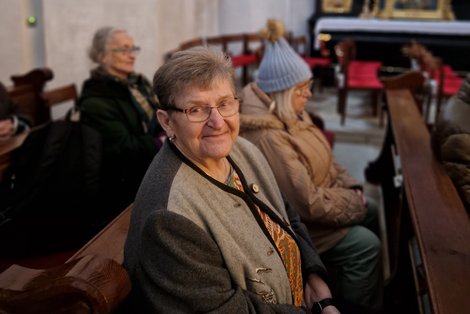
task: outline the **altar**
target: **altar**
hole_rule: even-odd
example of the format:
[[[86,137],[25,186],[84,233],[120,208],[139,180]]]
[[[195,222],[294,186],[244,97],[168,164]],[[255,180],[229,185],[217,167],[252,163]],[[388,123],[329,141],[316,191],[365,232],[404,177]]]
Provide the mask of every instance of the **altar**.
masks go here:
[[[365,19],[353,17],[319,17],[312,30],[312,47],[314,51],[319,49],[319,38],[329,39],[326,44],[329,49],[333,49],[335,43],[342,39],[349,37],[354,38],[358,45],[358,58],[367,59],[381,59],[385,65],[394,66],[408,66],[408,61],[401,53],[401,47],[414,39],[426,46],[437,56],[442,57],[445,62],[462,71],[470,71],[470,25],[470,21],[410,20],[390,20],[373,18]]]

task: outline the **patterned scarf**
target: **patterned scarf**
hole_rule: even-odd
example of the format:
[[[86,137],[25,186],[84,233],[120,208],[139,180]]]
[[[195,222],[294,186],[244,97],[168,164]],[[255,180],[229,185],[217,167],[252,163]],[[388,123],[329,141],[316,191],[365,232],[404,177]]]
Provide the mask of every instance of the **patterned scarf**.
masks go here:
[[[111,79],[128,87],[132,100],[134,106],[140,114],[145,133],[154,134],[157,123],[155,114],[158,102],[156,95],[153,92],[149,82],[140,74],[133,73],[129,75],[127,79],[122,79],[109,74],[102,66],[92,70],[92,78],[102,78]]]
[[[299,249],[295,241],[280,225],[275,222],[256,205],[259,214],[262,219],[278,250],[279,251],[287,273],[292,293],[294,305],[299,308],[302,304],[303,298],[303,284],[301,268],[301,258]],[[235,170],[231,167],[230,173],[225,183],[230,186],[239,190],[240,191],[244,191],[241,181]]]

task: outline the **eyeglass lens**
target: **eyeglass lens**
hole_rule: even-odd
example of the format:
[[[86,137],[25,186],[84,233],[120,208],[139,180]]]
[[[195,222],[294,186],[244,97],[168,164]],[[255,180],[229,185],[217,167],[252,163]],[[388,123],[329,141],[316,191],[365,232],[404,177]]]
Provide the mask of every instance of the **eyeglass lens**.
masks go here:
[[[229,117],[234,115],[238,112],[239,108],[239,102],[238,99],[236,99],[225,101],[214,107],[206,106],[195,106],[185,110],[188,120],[195,122],[200,122],[208,120],[210,116],[213,109],[217,109],[219,113],[222,117]]]

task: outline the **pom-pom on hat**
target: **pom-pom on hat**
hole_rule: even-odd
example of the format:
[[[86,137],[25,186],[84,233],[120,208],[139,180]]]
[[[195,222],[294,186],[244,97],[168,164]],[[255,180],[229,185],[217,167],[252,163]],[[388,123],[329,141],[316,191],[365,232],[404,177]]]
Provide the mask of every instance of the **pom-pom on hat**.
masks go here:
[[[261,31],[261,36],[266,39],[264,54],[258,72],[257,84],[266,93],[276,92],[288,89],[303,81],[310,79],[313,76],[311,70],[307,63],[295,52],[283,36],[285,31],[282,22],[274,19],[269,19],[267,23],[267,27]]]

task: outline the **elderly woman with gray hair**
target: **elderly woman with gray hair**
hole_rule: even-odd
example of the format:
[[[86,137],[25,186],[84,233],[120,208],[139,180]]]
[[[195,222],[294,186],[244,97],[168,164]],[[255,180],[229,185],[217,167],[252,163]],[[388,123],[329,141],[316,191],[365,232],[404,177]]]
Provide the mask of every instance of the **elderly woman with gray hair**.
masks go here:
[[[199,47],[176,52],[154,75],[154,89],[160,101],[157,117],[169,136],[149,168],[136,195],[125,249],[124,264],[129,272],[133,285],[132,311],[143,313],[308,313],[339,314],[332,302],[330,290],[324,280],[325,270],[298,216],[284,202],[271,170],[263,155],[254,145],[239,137],[239,102],[236,96],[231,61],[221,52],[212,51],[207,48]]]
[[[91,72],[90,78],[84,82],[78,104],[81,114],[82,123],[92,127],[99,132],[102,138],[103,149],[101,193],[104,218],[111,218],[128,206],[134,199],[136,191],[147,168],[159,148],[159,136],[162,130],[156,119],[156,113],[157,99],[151,88],[150,82],[143,76],[134,72],[134,65],[140,48],[134,44],[134,40],[125,30],[109,27],[104,27],[97,30],[94,35],[89,53],[90,59],[98,65]]]

